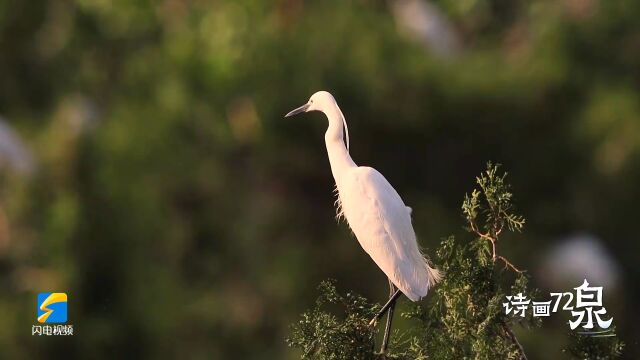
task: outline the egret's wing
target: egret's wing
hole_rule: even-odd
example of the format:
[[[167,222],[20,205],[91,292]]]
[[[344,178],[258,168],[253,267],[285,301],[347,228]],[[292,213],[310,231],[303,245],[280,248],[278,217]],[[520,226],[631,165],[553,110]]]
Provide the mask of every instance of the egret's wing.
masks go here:
[[[358,167],[349,172],[345,178],[340,190],[340,196],[345,217],[365,251],[370,255],[375,262],[400,290],[412,300],[415,301],[426,295],[431,282],[428,265],[418,247],[415,234],[411,222],[411,209],[405,205],[396,191],[383,176],[373,168],[365,167]]]

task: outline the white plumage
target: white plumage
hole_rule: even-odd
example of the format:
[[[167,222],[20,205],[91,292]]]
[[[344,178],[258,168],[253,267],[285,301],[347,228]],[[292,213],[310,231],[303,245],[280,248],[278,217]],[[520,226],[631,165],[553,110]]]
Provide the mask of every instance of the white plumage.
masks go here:
[[[348,149],[348,132],[345,119],[332,95],[324,90],[312,95],[308,103],[290,112],[285,116],[291,116],[302,112],[321,111],[327,116],[329,123],[325,138],[331,168],[338,192],[339,214],[344,216],[362,247],[393,283],[412,301],[417,301],[426,295],[429,288],[440,279],[439,271],[431,267],[419,249],[411,221],[411,209],[405,205],[400,196],[382,174],[370,167],[357,166],[350,157]],[[347,137],[347,145],[345,147],[343,127]]]
[[[417,301],[426,295],[430,286],[438,280],[437,270],[431,269],[419,249],[411,222],[411,209],[405,205],[398,194],[381,173],[371,167],[354,167],[341,174],[341,184],[338,188],[343,213],[362,247],[393,283],[409,298],[413,301]]]

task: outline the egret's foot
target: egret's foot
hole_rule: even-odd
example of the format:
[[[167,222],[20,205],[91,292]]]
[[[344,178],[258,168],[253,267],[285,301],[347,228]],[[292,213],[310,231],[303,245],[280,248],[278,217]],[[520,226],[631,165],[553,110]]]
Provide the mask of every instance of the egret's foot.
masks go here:
[[[375,327],[377,324],[379,318],[378,317],[374,317],[369,323],[370,328],[371,327]]]

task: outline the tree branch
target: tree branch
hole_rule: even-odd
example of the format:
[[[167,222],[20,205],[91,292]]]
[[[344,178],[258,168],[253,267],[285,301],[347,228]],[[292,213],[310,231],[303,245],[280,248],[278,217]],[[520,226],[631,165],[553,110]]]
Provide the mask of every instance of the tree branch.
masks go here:
[[[478,236],[483,239],[490,241],[492,245],[492,259],[494,263],[498,260],[502,260],[505,264],[505,268],[509,268],[518,273],[522,273],[526,270],[521,270],[516,267],[508,260],[504,257],[497,254],[496,245],[497,240],[497,236],[502,232],[504,226],[500,226],[495,233],[495,237],[493,237],[487,233],[482,233],[477,227],[474,221],[469,220],[469,224],[472,231]]]
[[[503,329],[509,338],[517,347],[520,353],[520,359],[523,360],[528,360],[526,355],[524,351],[524,349],[517,339],[515,335],[506,323],[502,324]]]
[[[520,270],[517,268],[510,262],[507,259],[502,256],[497,256],[497,260],[498,259],[502,260],[505,264],[505,268],[509,267],[510,268],[516,272],[518,273],[522,273],[526,271],[527,270]]]

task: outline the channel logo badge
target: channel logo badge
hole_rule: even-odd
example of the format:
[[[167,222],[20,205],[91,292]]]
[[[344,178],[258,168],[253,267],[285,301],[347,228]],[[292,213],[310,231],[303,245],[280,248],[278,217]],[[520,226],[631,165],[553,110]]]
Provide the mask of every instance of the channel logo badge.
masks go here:
[[[38,294],[37,301],[37,319],[39,323],[63,323],[67,321],[67,293],[54,293],[44,292]]]

